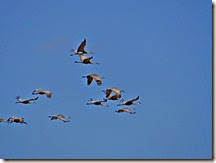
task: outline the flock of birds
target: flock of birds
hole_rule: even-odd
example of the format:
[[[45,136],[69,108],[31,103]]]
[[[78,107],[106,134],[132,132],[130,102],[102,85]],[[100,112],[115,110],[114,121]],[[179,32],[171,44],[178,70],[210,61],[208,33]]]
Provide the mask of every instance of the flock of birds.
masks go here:
[[[90,98],[88,103],[86,104],[89,105],[94,105],[98,106],[109,107],[110,106],[103,103],[105,103],[109,100],[120,100],[119,104],[116,106],[120,106],[124,105],[129,106],[135,104],[141,104],[141,103],[136,101],[139,99],[139,96],[133,99],[126,101],[123,99],[121,99],[121,94],[125,91],[120,89],[113,87],[102,91],[104,92],[106,98],[102,98],[104,99],[99,101]],[[73,49],[71,50],[72,54],[70,54],[70,56],[77,55],[80,57],[80,61],[75,61],[75,63],[88,64],[98,64],[100,63],[90,61],[94,58],[92,56],[90,57],[85,56],[85,54],[92,54],[92,52],[86,52],[85,49],[86,44],[86,40],[85,38],[79,46],[77,50]],[[94,73],[95,74],[90,74],[86,76],[82,76],[83,78],[87,78],[87,85],[91,84],[93,80],[97,83],[98,86],[102,85],[102,79],[105,77],[100,77],[99,75]],[[17,116],[14,116],[10,117],[6,120],[0,118],[0,122],[13,123],[27,124],[27,122],[25,122],[24,118],[16,117]],[[24,99],[17,95],[16,99],[16,103],[27,104],[36,103],[36,102],[39,98],[39,96],[29,99]],[[53,93],[49,90],[35,89],[32,93],[32,95],[44,95],[48,97],[46,98],[51,98]],[[56,120],[58,119],[64,122],[70,122],[69,120],[70,116],[66,116],[61,114],[56,114],[58,115],[47,116],[52,120]],[[135,108],[125,107],[114,111],[118,113],[123,113],[123,112],[131,114],[135,114],[136,113]]]

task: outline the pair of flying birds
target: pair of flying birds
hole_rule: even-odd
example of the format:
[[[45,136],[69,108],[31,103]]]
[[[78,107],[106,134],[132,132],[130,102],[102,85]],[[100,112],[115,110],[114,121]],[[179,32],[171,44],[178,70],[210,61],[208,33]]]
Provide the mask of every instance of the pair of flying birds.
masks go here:
[[[51,99],[52,95],[51,91],[47,90],[36,89],[31,93],[34,95],[46,95],[49,99],[50,97]],[[25,100],[18,96],[16,97],[17,101],[16,103],[28,104],[35,103],[36,99],[37,101],[39,97],[29,99],[25,99]],[[63,121],[64,122],[69,122],[68,118],[70,118],[69,116],[65,116],[61,114],[57,114],[57,115],[50,116],[48,117],[52,120],[56,120],[58,119]],[[8,122],[12,123],[13,122],[18,123],[22,123],[26,124],[28,123],[24,122],[24,118],[18,118],[14,116],[12,117],[11,117],[6,121],[2,119],[2,122]]]
[[[49,98],[53,97],[52,96],[52,95],[51,91],[47,90],[36,89],[31,93],[34,95],[45,95]],[[39,97],[28,99],[23,100],[25,99],[23,99],[19,96],[16,97],[17,101],[16,103],[20,103],[27,104],[35,103],[36,99],[37,101]]]

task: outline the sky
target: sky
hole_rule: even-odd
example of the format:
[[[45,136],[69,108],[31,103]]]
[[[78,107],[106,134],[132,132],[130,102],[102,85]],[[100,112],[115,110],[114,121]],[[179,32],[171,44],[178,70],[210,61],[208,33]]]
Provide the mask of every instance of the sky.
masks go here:
[[[0,64],[1,80],[0,89],[2,90],[0,108],[0,118],[7,119],[12,116],[23,117],[29,125],[0,123],[1,139],[0,158],[7,159],[212,159],[212,30],[211,0],[118,0],[101,1],[97,0],[87,1],[70,0],[22,1],[0,1],[0,19],[1,23],[0,38]],[[128,100],[139,96],[142,104],[129,106],[136,109],[136,114],[117,113],[114,111],[124,107],[117,106],[118,101],[107,101],[108,107],[86,106],[89,98],[101,100],[106,96],[102,91],[115,86],[125,91],[122,95],[123,99]],[[97,65],[89,65],[75,64],[74,61],[79,61],[79,56],[70,56],[70,49],[76,49],[85,37],[87,41],[86,50],[94,52],[93,61],[101,63]],[[24,105],[15,103],[18,95],[25,99],[36,97],[31,94],[35,88],[51,90],[53,94],[51,100],[41,95],[36,104]],[[104,78],[101,86],[97,86],[94,81],[89,87],[81,76],[96,73]],[[52,121],[47,116],[61,114],[71,116],[70,122]]]

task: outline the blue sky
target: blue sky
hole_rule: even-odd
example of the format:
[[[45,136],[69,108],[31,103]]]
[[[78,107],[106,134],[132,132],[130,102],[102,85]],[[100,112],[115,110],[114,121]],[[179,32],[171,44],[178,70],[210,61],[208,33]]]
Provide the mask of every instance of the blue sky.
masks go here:
[[[13,115],[24,117],[28,125],[12,124],[0,124],[1,138],[0,158],[36,158],[45,159],[56,158],[65,159],[74,158],[93,159],[97,158],[120,159],[196,159],[212,158],[212,79],[211,10],[211,0],[154,0],[86,1],[65,0],[25,1],[1,1],[0,10],[1,29],[0,34],[0,71],[2,76],[0,87],[2,91],[0,107],[1,108],[0,117],[6,119]],[[121,95],[126,100],[140,96],[141,105],[131,106],[136,108],[136,114],[118,114],[114,111],[122,107],[116,107],[119,102],[108,101],[109,108],[86,106],[86,102],[90,98],[100,99],[104,98],[103,90],[112,87],[117,87],[126,91]],[[73,62],[80,59],[76,56],[68,56],[71,49],[76,48],[85,37],[87,41],[86,50],[93,51],[93,60],[100,63],[99,65],[84,65],[77,64]],[[29,105],[15,104],[15,97],[18,95],[24,98],[32,98],[31,92],[36,88],[48,89],[53,92],[53,99],[40,96],[36,104]],[[86,80],[80,77],[91,73],[96,73],[105,77],[102,86],[98,86],[93,82],[91,86],[86,86]],[[71,123],[65,123],[58,121],[50,121],[48,115],[60,114],[71,116]]]

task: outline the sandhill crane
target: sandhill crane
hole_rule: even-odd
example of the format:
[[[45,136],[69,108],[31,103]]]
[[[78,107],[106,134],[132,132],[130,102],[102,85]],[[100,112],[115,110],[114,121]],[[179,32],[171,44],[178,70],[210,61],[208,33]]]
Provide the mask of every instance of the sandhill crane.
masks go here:
[[[82,42],[79,46],[77,50],[76,49],[72,49],[72,52],[75,54],[71,54],[71,56],[76,55],[90,54],[92,54],[92,52],[86,52],[84,49],[86,45],[86,40],[85,38],[83,42],[82,40]]]
[[[58,119],[64,122],[71,122],[67,119],[72,117],[68,116],[65,116],[61,114],[57,114],[57,115],[50,116],[48,117],[52,119],[50,120],[57,120]]]
[[[96,81],[97,85],[101,85],[102,83],[101,79],[103,78],[104,80],[104,77],[100,77],[99,75],[95,74],[89,74],[91,75],[83,76],[81,77],[83,78],[87,78],[87,85],[90,85],[91,84],[93,79]]]
[[[27,124],[24,120],[24,118],[19,118],[15,116],[10,117],[7,121],[8,123],[12,123],[15,122],[16,123]]]
[[[121,97],[121,93],[125,91],[123,90],[121,90],[117,88],[113,87],[108,89],[107,89],[104,91],[102,92],[105,92],[106,96],[107,99],[112,100],[119,100]],[[112,93],[113,92],[116,94],[112,95]]]
[[[123,98],[120,102],[121,103],[116,106],[127,105],[138,104],[142,104],[139,102],[134,102],[137,101],[139,98],[139,96],[134,99],[130,100],[129,100],[125,102]]]
[[[89,57],[82,55],[80,55],[80,63],[79,61],[75,61],[75,63],[89,64],[100,64],[96,62],[91,62],[91,59],[93,59],[93,57]]]
[[[117,110],[114,112],[120,113],[124,112],[132,114],[135,114],[136,112],[132,110],[136,110],[133,108],[123,108],[118,110]]]
[[[53,97],[52,96],[52,95],[51,91],[47,90],[36,89],[31,93],[34,95],[39,95],[37,94],[41,95],[45,95],[49,98]]]
[[[107,102],[107,99],[104,99],[100,101],[93,100],[92,97],[89,101],[91,102],[87,103],[87,105],[93,105],[102,106],[109,107],[109,105],[105,105],[101,103],[103,102]]]
[[[22,99],[21,97],[17,96],[16,99],[19,100],[15,103],[20,103],[27,104],[36,103],[33,101],[36,101],[39,97],[34,98],[26,100]]]

